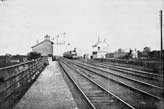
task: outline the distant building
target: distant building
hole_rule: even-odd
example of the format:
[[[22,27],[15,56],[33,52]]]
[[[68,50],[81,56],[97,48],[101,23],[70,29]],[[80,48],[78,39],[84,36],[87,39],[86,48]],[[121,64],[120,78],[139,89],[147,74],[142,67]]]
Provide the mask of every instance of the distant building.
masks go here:
[[[98,42],[93,45],[92,48],[92,57],[95,58],[105,58],[107,53],[109,52],[109,44],[105,41],[107,40],[102,41],[101,42],[99,38],[98,41]]]
[[[136,49],[132,51],[132,58],[137,59],[138,57],[138,51]]]
[[[114,58],[119,58],[123,57],[127,55],[127,51],[126,53],[123,49],[119,48],[121,49],[118,49],[118,51],[114,52]]]
[[[148,55],[149,51],[150,53],[151,51],[150,47],[144,47],[143,49],[143,53],[144,55]]]
[[[151,52],[151,48],[149,47],[144,47],[142,53],[142,59],[148,59],[149,57],[149,53]]]
[[[107,53],[106,56],[106,58],[114,58],[114,53]]]
[[[46,35],[45,37],[44,35],[44,40],[42,42],[35,44],[37,45],[32,46],[32,50],[33,52],[37,52],[41,54],[41,56],[53,56],[53,42],[50,40],[50,36]]]

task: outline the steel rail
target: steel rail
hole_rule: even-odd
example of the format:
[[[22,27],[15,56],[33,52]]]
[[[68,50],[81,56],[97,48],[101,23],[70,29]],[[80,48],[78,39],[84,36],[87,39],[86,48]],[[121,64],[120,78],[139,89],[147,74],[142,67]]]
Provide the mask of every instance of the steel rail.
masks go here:
[[[109,71],[107,71],[99,67],[100,68],[96,67],[92,66],[94,65],[83,64],[85,63],[80,63],[78,64],[82,64],[88,67],[89,67],[103,71],[111,74],[116,76],[130,80],[136,82],[149,86],[162,90],[164,90],[164,88],[162,87],[157,86],[152,84],[147,83],[136,79],[130,78],[132,77],[127,77],[122,75],[116,74]]]
[[[146,74],[150,75],[148,74],[155,76],[163,77],[164,76],[160,74],[156,74],[149,72],[141,70],[130,68],[128,68],[124,66],[119,65],[109,64],[113,67],[115,67],[127,70],[132,71],[138,72],[141,73]],[[108,63],[103,63],[106,64]],[[99,63],[100,63],[100,62],[99,61]]]
[[[122,99],[116,95],[106,89],[100,85],[100,84],[93,80],[89,78],[85,75],[76,69],[75,69],[71,66],[66,63],[65,64],[70,67],[75,71],[77,72],[84,77],[93,83],[104,91],[115,97],[116,99],[120,101],[127,106],[132,109],[134,109],[136,108],[132,106]],[[64,63],[64,62],[63,61],[63,63]]]
[[[122,72],[127,73],[133,75],[144,77],[152,79],[154,79],[159,80],[157,78],[153,78],[153,76],[154,76],[158,77],[163,78],[164,76],[159,74],[150,73],[143,71],[134,69],[130,69],[125,67],[123,67],[112,65],[108,65],[104,63],[100,63],[96,64],[94,63],[90,63],[90,64],[99,66],[107,68],[114,70],[122,71]],[[130,71],[131,72],[128,72],[124,72],[127,71],[125,70]],[[152,77],[145,77],[147,76],[148,76],[148,75]],[[132,72],[136,72],[134,73],[129,73]],[[143,75],[138,75],[141,74]],[[143,76],[144,74],[145,76]],[[119,69],[121,70],[118,70]],[[136,74],[137,73],[139,74]]]
[[[141,93],[143,93],[159,100],[160,100],[164,101],[164,99],[158,96],[154,95],[142,90],[129,85],[120,81],[107,77],[94,71],[84,67],[84,66],[77,65],[80,66],[82,68],[86,69],[87,70],[98,74],[105,77],[106,78],[107,78],[116,82],[123,85],[132,89],[140,92]],[[101,71],[109,73],[110,72],[104,71],[106,70],[101,70]],[[100,69],[93,67],[92,68],[100,70]],[[74,63],[73,62],[73,64],[74,64]],[[85,64],[85,66],[86,66],[86,65]],[[88,67],[88,66],[87,65],[87,67]]]
[[[60,66],[64,72],[65,74],[66,72],[66,74],[75,86],[76,86],[83,96],[87,101],[92,108],[95,109],[97,109],[95,107],[89,99],[82,90],[77,84],[74,80],[72,76],[69,74],[68,73],[64,68],[60,62],[59,63]]]

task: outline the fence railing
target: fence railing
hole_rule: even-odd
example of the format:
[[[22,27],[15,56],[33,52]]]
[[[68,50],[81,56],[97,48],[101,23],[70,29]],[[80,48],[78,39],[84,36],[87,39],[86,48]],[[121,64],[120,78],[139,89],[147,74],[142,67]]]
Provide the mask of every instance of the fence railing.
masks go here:
[[[21,92],[23,92],[25,88],[29,87],[29,83],[30,85],[38,76],[48,63],[48,59],[46,57],[42,57],[42,58],[35,60],[24,63],[11,66],[2,68],[0,68],[0,108],[9,108],[14,103],[9,99],[17,98],[13,96],[22,96],[18,94],[18,95],[14,93]],[[14,99],[13,101],[15,101]]]

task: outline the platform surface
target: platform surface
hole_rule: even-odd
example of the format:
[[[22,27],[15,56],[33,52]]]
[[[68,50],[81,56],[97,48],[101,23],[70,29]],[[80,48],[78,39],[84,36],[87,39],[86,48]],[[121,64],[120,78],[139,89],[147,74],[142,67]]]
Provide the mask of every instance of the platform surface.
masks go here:
[[[50,62],[50,66],[49,64],[43,71],[38,78],[31,87],[21,99],[20,102],[17,103],[13,109],[78,109],[76,104],[68,87],[65,82],[63,76],[62,78],[62,73],[61,73],[58,65],[57,62]]]

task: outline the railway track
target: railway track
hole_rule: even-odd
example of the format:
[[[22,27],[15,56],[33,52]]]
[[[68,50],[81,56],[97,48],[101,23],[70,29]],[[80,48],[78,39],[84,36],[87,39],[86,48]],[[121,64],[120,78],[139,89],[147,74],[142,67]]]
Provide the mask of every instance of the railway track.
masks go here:
[[[69,61],[67,60],[68,63],[71,64],[77,69],[83,70],[84,73],[90,77],[94,78],[94,79],[107,88],[113,93],[121,98],[129,104],[136,108],[145,108],[145,107],[150,109],[151,108],[161,108],[163,105],[164,101],[162,97],[163,92],[160,92],[164,90],[157,87],[154,87],[148,84],[144,84],[137,81],[137,82],[132,80],[128,78],[122,78],[122,75],[120,78],[120,75],[116,75],[110,74],[112,72],[109,72],[101,68],[100,68],[93,66],[75,62]],[[105,85],[107,80],[108,82],[106,83],[111,85]],[[126,96],[123,95],[125,94]],[[128,94],[129,92],[129,96]]]
[[[142,71],[154,73],[155,72],[157,74],[162,74],[162,72],[158,70],[149,69],[145,67],[136,65],[126,64],[121,63],[107,62],[95,60],[88,60],[91,62],[95,62],[109,64],[115,66],[124,67],[125,68],[132,69],[136,69],[138,71]],[[83,61],[82,59],[81,61]],[[145,64],[146,64],[146,63],[145,62]]]
[[[164,76],[161,74],[150,73],[150,72],[139,70],[131,68],[124,67],[116,65],[111,64],[107,63],[109,64],[105,63],[103,63],[91,61],[89,61],[90,64],[101,67],[106,68],[113,70],[119,71],[125,73],[126,73],[130,75],[138,76],[139,77],[143,77],[145,80],[145,78],[148,79],[152,79],[158,81],[158,85],[160,81],[163,82],[163,80]]]
[[[99,66],[95,66],[97,67],[87,64],[83,63],[79,62],[81,63],[78,62],[79,66],[80,64],[84,67],[85,65],[85,70],[88,66],[89,67],[93,69],[97,69],[97,70],[105,72],[112,76],[112,78],[115,78],[115,80],[119,80],[124,82],[126,84],[133,87],[134,88],[136,88],[150,95],[162,100],[164,99],[164,93],[163,84],[160,80],[160,83],[159,81],[151,80],[150,78],[148,81],[146,77],[142,78],[144,77],[141,78],[129,75],[123,72],[113,70],[105,69]],[[158,86],[160,85],[155,85],[159,83],[162,85]],[[157,83],[155,84],[153,83]]]
[[[136,71],[136,72],[140,71],[138,72],[144,72],[152,74],[156,74],[154,75],[158,74],[156,75],[162,75],[163,74],[162,71],[157,71],[150,69],[142,67],[135,65],[135,66],[128,64],[124,64],[109,62],[102,62],[93,60],[89,60],[89,62],[93,63],[91,62],[95,63],[93,62],[100,63],[108,65],[116,66],[122,68],[126,68],[128,71],[128,69],[131,70],[131,69]],[[82,60],[81,59],[81,61],[82,61]]]
[[[66,72],[67,74],[72,81],[78,88],[87,101],[89,105],[89,109],[91,108],[94,109],[135,109],[135,108],[128,104],[118,97],[114,95],[107,90],[101,86],[99,84],[88,77],[79,70],[77,69],[75,69],[70,65],[64,62],[60,62],[60,64],[64,70],[65,74]]]

